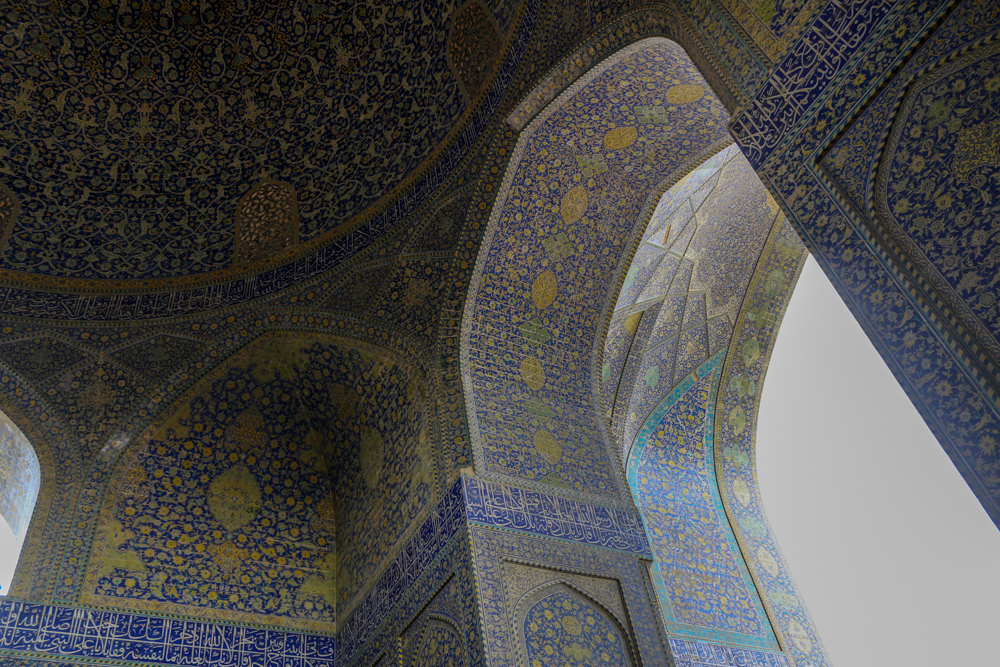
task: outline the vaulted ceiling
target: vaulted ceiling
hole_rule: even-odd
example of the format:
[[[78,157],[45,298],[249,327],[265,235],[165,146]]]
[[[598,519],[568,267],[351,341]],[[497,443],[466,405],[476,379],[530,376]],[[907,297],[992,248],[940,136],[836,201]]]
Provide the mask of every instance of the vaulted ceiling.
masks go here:
[[[393,228],[418,202],[407,201],[385,210],[401,192],[423,177],[425,189],[439,185],[450,169],[439,165],[430,178],[423,173],[445,153],[452,168],[466,156],[486,123],[472,113],[482,108],[486,90],[505,52],[517,8],[511,0],[458,4],[445,1],[427,3],[248,0],[198,3],[156,0],[151,2],[26,4],[7,7],[3,16],[7,29],[0,46],[6,112],[0,121],[0,215],[3,225],[0,282],[46,289],[131,293],[226,281],[315,252],[332,241],[350,239],[318,260],[327,269],[345,260]]]

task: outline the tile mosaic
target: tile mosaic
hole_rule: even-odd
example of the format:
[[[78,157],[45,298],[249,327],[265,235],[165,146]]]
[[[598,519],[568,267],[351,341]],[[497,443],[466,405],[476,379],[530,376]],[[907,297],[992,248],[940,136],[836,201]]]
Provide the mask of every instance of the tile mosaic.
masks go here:
[[[125,663],[144,663],[189,666],[203,665],[269,667],[273,665],[333,667],[335,658],[335,641],[331,636],[297,634],[280,631],[72,607],[44,605],[0,599],[0,660],[57,657],[61,663],[68,659]]]
[[[486,474],[555,483],[582,493],[620,498],[624,491],[597,425],[589,378],[591,350],[604,300],[598,296],[609,292],[615,269],[648,191],[696,154],[718,152],[724,139],[723,108],[677,46],[666,43],[639,43],[586,75],[523,131],[500,193],[469,295],[463,330],[463,348],[467,349],[467,391],[478,467]],[[535,391],[518,373],[523,359],[536,358],[547,376],[557,362],[571,370],[558,385]],[[670,127],[690,119],[700,127],[690,144],[670,148]],[[582,114],[594,114],[596,125],[581,132],[577,122]],[[625,105],[613,102],[608,95],[623,95],[627,88],[635,100]]]

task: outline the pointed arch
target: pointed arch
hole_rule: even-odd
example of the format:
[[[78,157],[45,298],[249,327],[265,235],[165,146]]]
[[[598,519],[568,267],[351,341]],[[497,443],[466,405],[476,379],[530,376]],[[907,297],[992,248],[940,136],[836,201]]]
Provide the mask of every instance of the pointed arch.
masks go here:
[[[524,664],[532,664],[547,654],[559,662],[550,663],[562,665],[568,657],[568,664],[608,664],[617,667],[632,667],[639,664],[632,638],[620,619],[602,604],[569,581],[557,578],[529,590],[516,602],[513,620],[515,641],[521,651]],[[549,622],[550,627],[535,629],[544,619]],[[539,644],[543,636],[553,641],[544,646]],[[608,636],[607,629],[612,631],[614,637]]]

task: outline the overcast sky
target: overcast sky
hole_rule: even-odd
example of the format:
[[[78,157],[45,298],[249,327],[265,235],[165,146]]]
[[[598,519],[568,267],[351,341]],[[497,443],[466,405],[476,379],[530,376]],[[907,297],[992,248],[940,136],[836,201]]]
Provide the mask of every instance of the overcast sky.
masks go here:
[[[762,495],[770,522],[830,656],[836,667],[924,667],[1000,665],[996,644],[1000,631],[1000,534],[931,433],[815,261],[810,257],[797,285],[780,330],[763,387],[757,438],[757,465]]]
[[[7,594],[16,566],[23,539],[23,534],[20,539],[15,537],[13,532],[5,520],[0,516],[0,596]]]

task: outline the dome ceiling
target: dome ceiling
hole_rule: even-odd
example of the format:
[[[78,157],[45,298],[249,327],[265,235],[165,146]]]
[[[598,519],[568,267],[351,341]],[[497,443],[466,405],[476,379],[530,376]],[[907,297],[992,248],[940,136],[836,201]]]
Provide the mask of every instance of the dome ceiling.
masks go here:
[[[460,7],[448,2],[414,3],[253,0],[187,2],[174,0],[103,0],[96,2],[22,4],[5,9],[0,128],[0,220],[4,236],[0,254],[0,283],[71,291],[150,291],[227,280],[291,261],[366,225],[449,147],[461,159],[483,122],[453,142],[482,100],[504,50],[515,4],[512,0],[477,1]],[[376,238],[402,216],[397,214],[334,255],[337,263]]]

